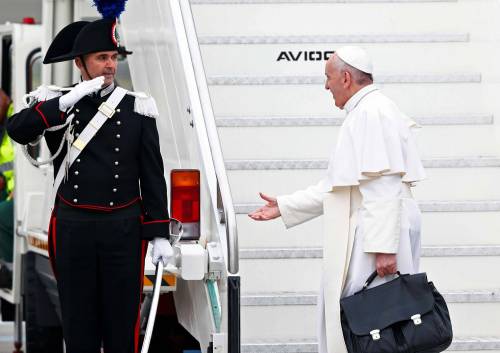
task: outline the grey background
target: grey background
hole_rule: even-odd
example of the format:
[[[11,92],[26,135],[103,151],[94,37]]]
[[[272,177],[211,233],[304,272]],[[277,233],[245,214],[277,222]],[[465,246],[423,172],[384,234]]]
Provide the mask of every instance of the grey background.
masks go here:
[[[42,0],[0,0],[0,25],[8,21],[15,23],[20,23],[24,17],[32,17],[36,19],[36,23],[40,23],[42,15]]]

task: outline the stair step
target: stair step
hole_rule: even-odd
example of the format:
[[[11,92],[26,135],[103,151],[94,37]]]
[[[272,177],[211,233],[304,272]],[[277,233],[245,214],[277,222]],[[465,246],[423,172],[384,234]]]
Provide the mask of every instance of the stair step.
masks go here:
[[[295,342],[287,340],[283,342],[274,341],[247,343],[242,343],[242,353],[314,353],[318,352],[317,347],[316,339],[305,339],[307,340],[295,341]],[[454,339],[448,351],[480,351],[487,350],[491,351],[496,350],[500,351],[500,337],[480,337],[463,338],[459,337]]]
[[[341,126],[345,117],[317,116],[225,116],[223,117],[217,117],[216,121],[217,127],[292,127],[315,126]],[[424,125],[493,125],[494,121],[493,115],[465,115],[463,116],[442,116],[416,117],[412,118],[418,123]]]
[[[309,248],[261,248],[239,249],[240,259],[285,259],[308,258],[322,258],[323,254],[323,249],[318,247],[313,247]],[[500,245],[479,245],[475,246],[423,246],[421,255],[424,257],[445,257],[468,256],[500,256]]]
[[[326,116],[333,115],[339,117],[344,115],[342,111],[335,107],[331,93],[325,90],[323,84],[311,85],[283,85],[279,87],[268,85],[242,85],[238,86],[230,85],[224,85],[210,86],[210,93],[216,116],[233,116],[238,115],[261,116],[280,116],[300,115]],[[402,111],[410,116],[446,115],[450,116],[473,112],[479,115],[493,115],[496,109],[490,100],[479,105],[473,102],[481,102],[485,95],[497,93],[494,85],[471,83],[451,84],[444,83],[436,84],[381,85],[381,92],[395,102]],[[460,154],[476,155],[485,154],[484,152],[477,153],[472,149]],[[473,142],[472,136],[476,136],[475,129],[463,141]],[[324,71],[324,64],[314,71],[318,74]],[[415,97],[419,97],[419,102],[426,102],[426,104],[415,104]],[[445,138],[449,132],[445,130],[439,137]],[[475,126],[473,128],[479,128],[482,126]],[[442,144],[438,144],[443,150]],[[495,152],[487,152],[491,154]]]
[[[218,129],[225,160],[328,160],[338,138],[340,130],[340,126],[308,126],[298,129],[294,127],[279,127],[263,128],[259,127],[229,128]],[[436,125],[425,127],[418,132],[417,141],[420,155],[428,159],[445,157],[456,158],[468,158],[478,156],[500,158],[498,140],[495,129],[488,125],[463,125],[443,126]],[[473,135],[474,139],[469,138]]]
[[[307,160],[227,160],[225,163],[227,170],[293,170],[316,169],[327,169],[328,165],[328,160],[314,160],[311,159]],[[485,157],[480,156],[476,157],[444,158],[423,159],[423,163],[424,167],[429,168],[466,168],[489,167],[500,167],[500,158],[494,157]]]
[[[471,13],[474,13],[474,21],[485,21],[491,19],[491,12],[496,10],[495,5],[487,1],[455,1],[451,2],[389,1],[361,1],[362,5],[353,5],[351,1],[318,3],[314,4],[309,3],[285,5],[278,3],[263,2],[257,3],[231,3],[218,6],[192,6],[198,35],[236,35],[241,36],[272,35],[298,35],[333,34],[339,35],[357,33],[365,34],[370,33],[457,33],[470,32],[473,40],[476,34],[489,31],[494,32],[492,25],[486,26],[474,25],[470,23]],[[425,21],[415,21],[415,17],[425,16]],[[373,13],[377,13],[377,21],[373,21]],[[335,27],[331,26],[334,17]],[[357,20],[353,27],[353,18]],[[448,21],[442,21],[445,16]]]
[[[272,258],[260,259],[249,258],[240,260],[240,272],[242,276],[242,292],[259,292],[264,289],[271,292],[310,291],[318,291],[321,280],[322,266],[322,258],[303,258],[291,259],[285,258]],[[500,256],[426,256],[421,258],[420,271],[428,273],[429,279],[435,283],[438,289],[445,291],[452,291],[500,288],[500,278],[497,270],[500,265]]]
[[[317,331],[317,308],[313,305],[280,305],[276,306],[242,306],[241,315],[242,342],[248,342],[260,339],[300,339],[304,337],[314,337]],[[500,320],[498,316],[500,309],[500,302],[481,302],[453,303],[449,302],[448,307],[453,327],[454,333],[457,337],[464,336],[495,336],[499,334]]]
[[[468,245],[473,246],[480,244],[485,245],[500,245],[500,218],[498,212],[427,212],[422,214],[422,245],[427,246],[448,246],[452,244]],[[258,222],[251,219],[245,214],[239,214],[237,219],[239,234],[239,245],[241,249],[250,248],[258,248],[319,247],[323,247],[324,229],[324,220],[320,217],[287,230],[280,219],[267,222]]]
[[[318,296],[316,292],[303,292],[299,293],[289,292],[278,292],[274,293],[244,293],[241,297],[241,306],[272,306],[295,305],[316,305]],[[440,292],[448,303],[472,303],[495,302],[500,302],[500,288],[487,290],[474,290],[458,291]]]
[[[272,76],[321,75],[324,71],[326,59],[330,56],[332,51],[337,49],[346,43],[313,43],[309,44],[275,43],[270,39],[268,44],[209,44],[201,45],[201,51],[207,77],[218,76]],[[481,62],[481,58],[470,54],[489,51],[489,43],[476,42],[434,43],[411,42],[407,43],[364,43],[360,44],[366,49],[372,59],[376,74],[416,74],[423,73],[430,74],[463,73],[480,72],[485,80],[495,74],[495,68]],[[444,68],[442,62],[448,63]],[[455,60],[458,56],[462,60]],[[464,110],[457,113],[463,114]],[[213,38],[209,36],[203,38]],[[425,56],[420,55],[425,52]],[[419,60],[415,61],[416,56]]]
[[[229,76],[216,75],[206,78],[209,85],[220,85],[224,86],[231,85],[318,85],[323,85],[325,80],[324,76],[310,75],[297,75],[261,76]],[[480,73],[451,73],[449,74],[416,74],[410,75],[398,74],[384,74],[374,75],[374,81],[379,84],[417,84],[468,83],[480,83],[482,78]]]
[[[483,201],[419,201],[419,207],[422,212],[500,212],[500,200],[485,200]],[[243,204],[235,204],[235,212],[238,214],[247,214],[262,206],[262,204],[248,203]]]
[[[349,43],[439,43],[462,42],[469,42],[471,36],[467,33],[409,33],[407,34],[368,34],[324,35],[295,35],[273,36],[200,36],[198,39],[199,44],[203,45],[256,44],[303,44],[326,43],[344,44]]]

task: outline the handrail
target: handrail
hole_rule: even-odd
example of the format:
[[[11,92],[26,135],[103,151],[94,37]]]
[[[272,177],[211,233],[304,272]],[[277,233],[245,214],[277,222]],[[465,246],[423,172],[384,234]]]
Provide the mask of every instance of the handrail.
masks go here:
[[[235,212],[221,148],[208,88],[194,23],[189,1],[181,0],[171,0],[172,7],[172,11],[179,10],[181,15],[189,51],[190,60],[196,81],[196,86],[205,128],[211,153],[210,157],[212,161],[216,176],[219,195],[211,201],[216,204],[218,197],[222,201],[222,205],[216,205],[216,209],[219,211],[220,223],[225,225],[227,244],[227,262],[228,272],[235,275],[239,270],[239,259],[238,238]],[[201,153],[209,153],[202,148]]]

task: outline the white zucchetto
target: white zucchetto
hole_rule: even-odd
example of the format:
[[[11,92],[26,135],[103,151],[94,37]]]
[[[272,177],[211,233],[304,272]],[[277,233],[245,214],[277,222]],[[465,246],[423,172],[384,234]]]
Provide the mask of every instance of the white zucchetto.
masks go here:
[[[373,65],[371,59],[365,50],[359,47],[355,46],[344,46],[335,51],[335,52],[340,59],[351,66],[359,70],[369,74],[373,74]]]

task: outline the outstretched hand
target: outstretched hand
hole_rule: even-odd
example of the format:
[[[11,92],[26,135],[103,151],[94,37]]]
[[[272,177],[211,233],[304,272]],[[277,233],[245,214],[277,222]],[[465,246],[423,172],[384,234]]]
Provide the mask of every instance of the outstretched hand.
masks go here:
[[[268,196],[262,193],[259,193],[260,197],[268,203],[247,215],[254,220],[261,221],[265,221],[274,219],[281,216],[276,197]]]

